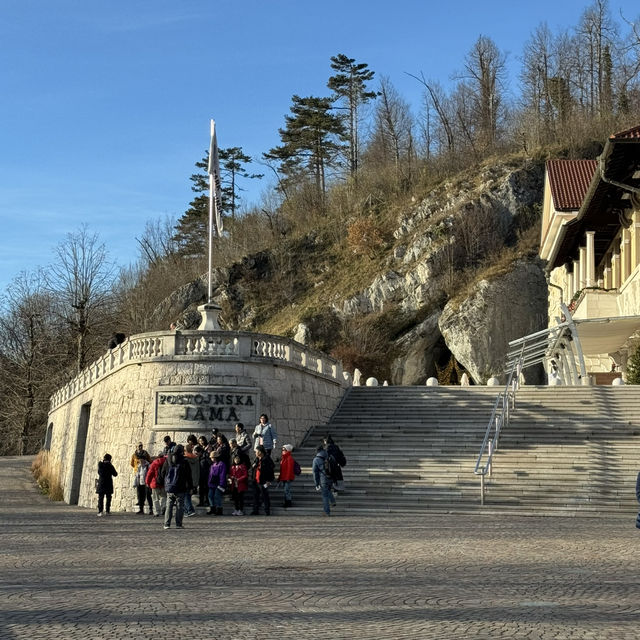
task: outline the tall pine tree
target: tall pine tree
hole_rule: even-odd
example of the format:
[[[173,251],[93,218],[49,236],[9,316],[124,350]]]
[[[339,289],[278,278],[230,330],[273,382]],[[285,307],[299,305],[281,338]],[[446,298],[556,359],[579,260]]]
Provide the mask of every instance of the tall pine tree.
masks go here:
[[[284,183],[295,184],[311,179],[315,185],[318,202],[323,203],[326,190],[327,174],[331,168],[339,165],[340,154],[344,148],[343,143],[346,139],[345,129],[341,118],[331,112],[332,99],[323,97],[301,97],[294,95],[292,99],[291,115],[285,116],[286,127],[278,130],[283,144],[264,154],[265,160],[278,162],[280,171],[285,177]]]
[[[328,79],[328,88],[334,92],[332,101],[340,103],[339,109],[344,110],[343,119],[346,124],[348,139],[349,168],[351,176],[355,177],[358,169],[359,157],[359,118],[361,106],[378,95],[376,91],[368,91],[366,83],[372,80],[375,72],[371,71],[366,63],[356,64],[356,60],[343,54],[339,54],[331,58],[331,68],[338,73]]]

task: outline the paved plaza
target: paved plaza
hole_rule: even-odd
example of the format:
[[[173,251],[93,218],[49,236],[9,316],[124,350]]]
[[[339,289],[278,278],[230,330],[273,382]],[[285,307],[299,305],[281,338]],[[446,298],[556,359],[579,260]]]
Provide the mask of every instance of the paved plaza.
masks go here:
[[[640,634],[639,532],[634,528],[635,512],[625,517],[576,518],[446,514],[356,517],[341,512],[330,518],[319,516],[187,518],[184,530],[163,530],[160,518],[125,514],[98,519],[94,511],[47,501],[33,488],[26,459],[0,457],[0,512],[1,558],[0,639],[197,639],[434,638],[639,638]]]

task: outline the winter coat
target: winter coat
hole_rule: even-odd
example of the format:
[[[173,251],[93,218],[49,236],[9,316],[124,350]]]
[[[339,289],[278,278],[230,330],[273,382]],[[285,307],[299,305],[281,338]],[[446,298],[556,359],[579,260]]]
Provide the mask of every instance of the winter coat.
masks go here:
[[[256,457],[252,465],[251,473],[251,477],[254,482],[258,482],[256,476],[259,469],[259,481],[261,485],[267,482],[273,482],[275,478],[274,471],[274,462],[268,455],[261,458]]]
[[[155,459],[151,464],[147,472],[145,480],[147,486],[148,486],[152,489],[160,489],[164,487],[163,479],[158,475],[166,459],[166,456],[162,456]]]
[[[146,485],[146,477],[148,470],[150,466],[149,462],[144,458],[139,458],[138,463],[134,478],[134,487]]]
[[[295,479],[294,466],[294,459],[291,452],[284,450],[282,456],[280,463],[280,473],[278,478],[278,482],[292,481]]]
[[[141,458],[145,459],[149,463],[151,463],[151,458],[148,452],[144,450],[138,454],[138,449],[131,455],[130,465],[133,469],[134,473],[137,473],[138,467],[138,463]]]
[[[97,472],[98,476],[98,480],[96,489],[96,493],[101,493],[109,495],[113,495],[113,478],[118,475],[111,462],[105,461],[98,462],[98,468]]]
[[[325,460],[328,458],[328,454],[326,450],[322,450],[317,453],[312,464],[312,471],[316,487],[321,486],[331,485],[332,483],[331,477],[325,473],[324,464]]]
[[[231,465],[230,456],[230,446],[224,442],[214,447],[214,451],[219,453],[219,458],[225,465],[227,471]]]
[[[185,454],[185,458],[189,465],[191,470],[193,487],[197,487],[199,485],[200,473],[200,465],[199,456],[196,454],[190,454],[186,452]]]
[[[246,492],[248,489],[248,470],[245,464],[241,463],[237,465],[232,465],[230,472],[231,485],[239,492]]]
[[[338,465],[333,481],[339,481],[343,480],[342,467],[346,466],[346,459],[343,453],[339,447],[334,443],[329,443],[327,446],[327,451],[328,455],[333,456]]]
[[[266,450],[272,450],[277,440],[277,435],[270,422],[263,426],[261,423],[255,426],[253,435],[254,439],[254,450],[258,445],[262,444]]]
[[[219,459],[211,465],[208,481],[208,485],[210,489],[215,489],[219,486],[226,487],[226,474],[227,476],[226,466],[222,460]]]
[[[248,455],[252,448],[252,442],[251,437],[246,431],[242,431],[239,433],[237,433],[235,438],[239,448],[241,451]]]
[[[183,456],[178,456],[176,461],[179,468],[176,484],[172,487],[167,485],[167,475],[170,466],[168,456],[161,468],[160,475],[164,480],[166,493],[175,493],[173,494],[185,493],[193,488],[192,477],[189,464]]]

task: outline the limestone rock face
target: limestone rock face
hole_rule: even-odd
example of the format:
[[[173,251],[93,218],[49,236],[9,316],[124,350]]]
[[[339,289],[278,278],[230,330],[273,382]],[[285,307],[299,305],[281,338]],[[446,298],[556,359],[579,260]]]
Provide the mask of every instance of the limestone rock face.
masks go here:
[[[547,287],[541,262],[535,259],[518,261],[510,272],[491,281],[481,280],[475,292],[458,306],[450,303],[446,305],[439,319],[439,327],[448,347],[455,357],[467,370],[476,384],[483,384],[493,375],[503,378],[503,365],[509,341],[540,330],[546,326],[547,298]]]
[[[435,375],[434,348],[442,337],[438,325],[440,314],[439,309],[403,336],[395,343],[395,347],[399,350],[400,354],[391,365],[392,385],[423,385],[427,377]]]
[[[188,329],[197,328],[200,321],[200,314],[195,311],[195,306],[206,302],[207,290],[207,284],[205,280],[199,278],[180,287],[164,300],[155,310],[151,319],[152,326],[161,326],[165,324],[168,329],[171,322],[176,322],[179,329]],[[196,325],[192,326],[195,321]]]

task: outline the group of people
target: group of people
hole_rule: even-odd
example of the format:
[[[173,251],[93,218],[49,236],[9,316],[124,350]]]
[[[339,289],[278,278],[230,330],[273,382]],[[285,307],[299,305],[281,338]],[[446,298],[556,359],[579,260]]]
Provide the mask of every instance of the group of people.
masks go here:
[[[175,528],[183,528],[183,518],[197,515],[192,496],[198,496],[199,506],[207,508],[207,515],[223,516],[223,495],[230,493],[234,508],[232,515],[239,516],[245,515],[245,496],[251,487],[253,497],[251,515],[259,515],[261,508],[267,516],[271,514],[271,502],[270,487],[276,482],[283,486],[284,508],[293,507],[292,482],[302,469],[292,455],[293,447],[290,443],[282,446],[277,479],[272,453],[277,443],[277,435],[266,414],[262,414],[251,437],[242,423],[235,424],[235,437],[230,440],[216,428],[209,440],[204,436],[188,435],[185,445],[174,443],[169,435],[164,438],[164,447],[153,459],[140,441],[130,459],[134,477],[133,483],[137,493],[138,514],[143,515],[146,503],[149,514],[158,517],[164,516],[164,529],[170,529],[175,516]],[[346,464],[346,459],[335,443],[328,436],[318,451],[313,463],[313,472],[317,490],[322,491],[324,512],[328,516],[342,481],[341,467]],[[98,465],[96,488],[98,495],[98,516],[109,515],[114,478],[118,474],[111,463],[111,456],[107,453]],[[250,455],[253,448],[253,461]]]

